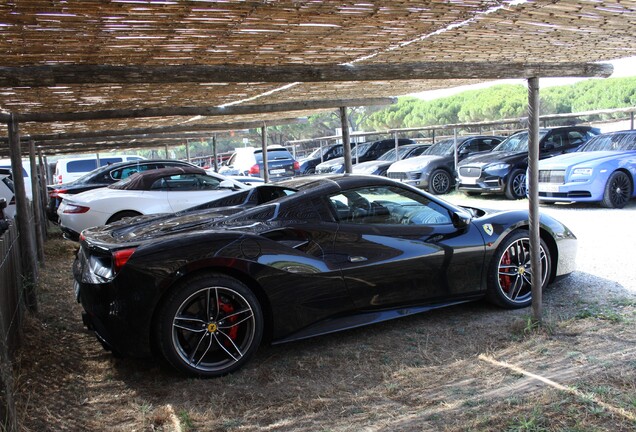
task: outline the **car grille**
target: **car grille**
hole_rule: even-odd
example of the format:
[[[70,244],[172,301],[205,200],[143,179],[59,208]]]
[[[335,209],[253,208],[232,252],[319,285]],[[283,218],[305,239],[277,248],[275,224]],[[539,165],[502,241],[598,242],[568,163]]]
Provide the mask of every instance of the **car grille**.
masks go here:
[[[541,183],[547,183],[564,184],[565,176],[565,170],[540,170],[539,172],[538,181]]]
[[[407,178],[406,173],[402,172],[392,172],[387,174],[390,179],[399,180],[404,180]]]
[[[459,167],[459,174],[461,177],[472,178],[479,178],[481,175],[481,168],[477,167],[466,166],[464,167]]]

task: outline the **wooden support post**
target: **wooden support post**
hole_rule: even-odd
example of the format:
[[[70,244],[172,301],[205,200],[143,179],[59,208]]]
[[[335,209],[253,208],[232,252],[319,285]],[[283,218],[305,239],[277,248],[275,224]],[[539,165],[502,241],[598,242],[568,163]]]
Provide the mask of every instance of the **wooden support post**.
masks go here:
[[[215,172],[218,172],[218,162],[217,147],[216,134],[213,134],[212,138],[213,152],[213,156],[214,160],[213,164],[213,168]]]
[[[261,176],[264,180],[265,184],[269,182],[268,158],[267,149],[267,132],[266,125],[264,122],[261,129],[262,151],[263,171]]]
[[[352,173],[352,167],[351,150],[349,128],[347,112],[346,107],[343,106],[339,108],[342,128],[342,135],[343,147],[344,153],[345,173]]]
[[[43,155],[41,150],[38,150],[38,159],[40,174],[38,178],[39,180],[41,196],[42,208],[47,209],[48,200],[47,179],[49,177],[48,172],[48,165],[46,159]],[[42,234],[44,239],[48,239],[49,220],[45,213],[42,228]]]
[[[44,224],[44,214],[42,204],[42,197],[40,185],[38,179],[39,178],[35,152],[35,145],[33,141],[29,139],[29,153],[31,176],[30,176],[32,192],[32,202],[34,218],[35,220],[33,225],[35,229],[36,250],[38,262],[42,265],[44,264],[44,241],[42,225]]]
[[[11,156],[11,164],[14,175],[14,182],[16,201],[16,216],[19,234],[19,245],[20,245],[23,275],[25,279],[25,302],[29,311],[35,313],[38,309],[36,290],[37,272],[37,268],[35,259],[36,253],[34,249],[34,240],[33,231],[29,222],[29,212],[24,180],[22,174],[23,170],[21,158],[21,150],[19,134],[18,123],[12,114],[8,123],[9,140],[9,144]]]
[[[435,142],[435,129],[432,129],[431,132],[432,140],[432,144],[436,143]]]
[[[528,110],[529,132],[528,178],[529,200],[529,219],[530,249],[531,267],[532,271],[531,275],[532,309],[533,320],[537,323],[542,323],[542,269],[540,255],[539,215],[538,196],[538,172],[539,150],[539,115],[540,111],[539,90],[539,78],[530,78],[528,81]]]

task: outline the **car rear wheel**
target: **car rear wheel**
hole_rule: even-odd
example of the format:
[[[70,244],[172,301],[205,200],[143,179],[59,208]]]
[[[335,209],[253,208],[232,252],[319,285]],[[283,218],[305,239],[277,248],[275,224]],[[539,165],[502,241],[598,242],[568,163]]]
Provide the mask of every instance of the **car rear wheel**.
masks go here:
[[[122,211],[115,214],[108,219],[107,224],[113,223],[127,217],[132,217],[139,216],[142,214],[134,211]]]
[[[621,171],[617,171],[611,174],[605,187],[603,198],[601,205],[608,208],[622,208],[627,204],[631,197],[633,192],[633,187],[629,178],[628,175]]]
[[[529,231],[525,230],[517,230],[507,236],[497,249],[488,268],[487,296],[490,301],[500,306],[508,308],[521,308],[529,306],[532,301],[532,279],[536,272],[531,267]],[[547,285],[551,268],[551,260],[549,250],[544,241],[540,239],[540,253],[542,290]]]
[[[451,188],[451,178],[450,174],[446,171],[442,169],[439,169],[434,171],[431,175],[429,183],[429,188],[431,192],[438,195],[445,194],[449,192]]]
[[[512,199],[514,200],[521,199],[526,197],[526,173],[522,170],[514,170],[509,178],[508,183],[505,190],[505,194],[508,199]]]
[[[166,360],[177,369],[187,374],[208,377],[217,377],[233,372],[242,367],[257,350],[263,336],[263,316],[258,300],[251,290],[238,280],[224,275],[207,273],[198,276],[182,283],[173,290],[162,304],[158,314],[157,324],[158,346]]]

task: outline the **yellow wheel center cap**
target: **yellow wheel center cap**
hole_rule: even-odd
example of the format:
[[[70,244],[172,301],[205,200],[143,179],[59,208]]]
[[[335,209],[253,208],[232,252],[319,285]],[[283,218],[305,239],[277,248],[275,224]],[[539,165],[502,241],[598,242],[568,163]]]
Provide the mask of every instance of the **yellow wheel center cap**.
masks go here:
[[[523,275],[525,272],[525,268],[523,267],[519,267],[518,270],[518,274]]]
[[[209,323],[207,327],[208,332],[210,333],[214,333],[216,332],[218,328],[216,324],[214,323]]]

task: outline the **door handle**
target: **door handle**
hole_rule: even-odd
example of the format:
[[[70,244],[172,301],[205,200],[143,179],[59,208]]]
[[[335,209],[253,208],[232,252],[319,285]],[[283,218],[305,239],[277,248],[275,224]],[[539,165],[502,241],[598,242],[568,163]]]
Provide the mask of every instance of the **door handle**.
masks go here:
[[[354,263],[362,262],[367,261],[367,258],[362,256],[349,256],[348,258],[349,262]]]

